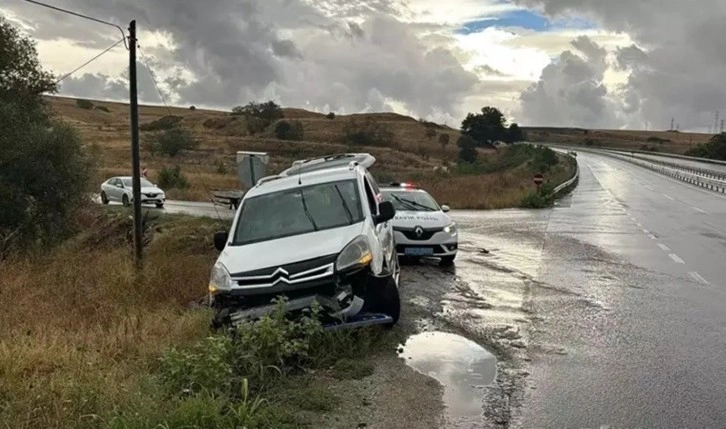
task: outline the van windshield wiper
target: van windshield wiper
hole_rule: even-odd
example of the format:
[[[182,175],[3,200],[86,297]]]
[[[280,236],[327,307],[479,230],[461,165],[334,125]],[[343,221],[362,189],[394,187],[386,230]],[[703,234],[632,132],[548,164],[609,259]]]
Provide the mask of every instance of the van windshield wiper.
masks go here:
[[[339,185],[334,186],[341,200],[344,209],[348,218],[349,224],[352,225],[354,223],[352,214],[338,186]]]
[[[307,207],[307,206],[303,190],[301,188],[300,191],[301,199],[304,211],[306,215],[310,221],[313,227],[314,231],[318,231],[319,229]]]

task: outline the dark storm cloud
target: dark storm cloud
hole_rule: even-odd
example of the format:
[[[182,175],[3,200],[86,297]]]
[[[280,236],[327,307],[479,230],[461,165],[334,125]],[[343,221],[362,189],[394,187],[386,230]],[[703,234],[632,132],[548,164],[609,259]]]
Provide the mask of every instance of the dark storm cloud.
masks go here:
[[[696,3],[680,0],[516,0],[528,6],[543,7],[546,14],[555,15],[571,13],[589,16],[607,29],[627,32],[638,46],[621,49],[617,55],[617,66],[631,71],[631,77],[622,89],[627,115],[624,119],[624,123],[641,126],[646,122],[664,127],[669,126],[670,118],[675,117],[683,129],[705,129],[712,120],[714,110],[726,110],[726,88],[721,83],[726,72],[726,53],[722,42],[726,37],[726,2],[719,0],[701,0]]]
[[[430,48],[422,43],[410,25],[397,20],[405,4],[399,1],[373,0],[350,2],[339,0],[314,1],[304,0],[216,0],[212,1],[172,0],[57,0],[58,5],[124,24],[133,18],[138,19],[140,45],[149,46],[155,41],[149,30],[161,31],[172,40],[172,47],[143,49],[148,56],[159,60],[160,65],[151,65],[163,78],[164,87],[174,92],[174,100],[186,104],[228,107],[254,100],[273,99],[283,104],[320,109],[334,106],[351,111],[370,109],[391,109],[394,104],[403,106],[414,114],[424,116],[432,112],[458,112],[462,100],[477,83],[476,75],[465,70],[451,52],[443,48]],[[26,3],[1,5],[34,22],[39,15],[52,13],[31,9]],[[78,42],[92,40],[94,32],[77,38],[70,27],[45,37],[62,37]],[[95,37],[112,37],[114,31],[101,27]],[[102,88],[104,84],[89,80],[88,84],[94,88]],[[71,84],[65,88],[79,89]]]
[[[89,73],[74,75],[67,78],[60,83],[58,92],[62,95],[71,95],[83,98],[100,98],[119,101],[125,101],[129,100],[128,72],[124,72],[120,78],[112,78],[99,73]],[[137,84],[138,96],[141,102],[156,104],[163,102],[154,84],[150,70],[143,64],[139,62],[137,68],[138,83]]]

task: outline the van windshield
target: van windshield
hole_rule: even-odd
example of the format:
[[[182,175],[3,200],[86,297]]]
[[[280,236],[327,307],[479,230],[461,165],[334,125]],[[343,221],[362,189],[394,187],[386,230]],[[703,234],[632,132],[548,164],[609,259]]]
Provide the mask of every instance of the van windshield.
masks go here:
[[[270,240],[355,224],[364,220],[357,184],[354,179],[295,188],[254,197],[244,200],[240,213],[232,245],[241,245]]]

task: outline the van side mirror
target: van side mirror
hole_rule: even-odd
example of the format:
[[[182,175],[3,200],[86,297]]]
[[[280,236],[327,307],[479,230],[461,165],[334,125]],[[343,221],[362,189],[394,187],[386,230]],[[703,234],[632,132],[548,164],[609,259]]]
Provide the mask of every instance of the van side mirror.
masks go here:
[[[219,231],[221,232],[216,232],[214,235],[214,244],[215,248],[219,251],[223,251],[227,243],[228,238],[229,238],[228,232],[224,231]]]
[[[450,211],[450,207],[447,205],[445,204],[441,206],[442,211],[445,213]]]
[[[375,223],[376,225],[387,222],[395,217],[395,209],[391,201],[384,201],[379,204],[379,214],[375,218]]]

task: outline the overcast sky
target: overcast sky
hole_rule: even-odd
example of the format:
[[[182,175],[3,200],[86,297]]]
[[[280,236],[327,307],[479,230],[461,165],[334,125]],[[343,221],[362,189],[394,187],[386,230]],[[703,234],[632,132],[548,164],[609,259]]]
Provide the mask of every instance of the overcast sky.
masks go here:
[[[127,26],[130,19],[138,19],[140,52],[139,77],[140,99],[148,104],[161,102],[149,73],[153,73],[170,103],[226,109],[251,101],[274,100],[284,106],[339,112],[392,111],[458,125],[465,114],[492,104],[523,125],[667,129],[673,116],[682,130],[708,131],[718,109],[726,119],[726,50],[721,46],[726,32],[726,1],[714,0],[664,0],[100,0],[46,0],[50,3]],[[20,0],[0,0],[0,12],[37,40],[43,65],[62,76],[121,38],[117,30],[48,10]],[[126,101],[127,95],[127,53],[121,45],[62,83],[61,95]]]

